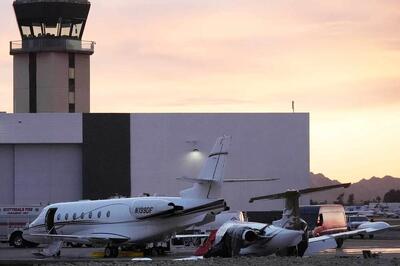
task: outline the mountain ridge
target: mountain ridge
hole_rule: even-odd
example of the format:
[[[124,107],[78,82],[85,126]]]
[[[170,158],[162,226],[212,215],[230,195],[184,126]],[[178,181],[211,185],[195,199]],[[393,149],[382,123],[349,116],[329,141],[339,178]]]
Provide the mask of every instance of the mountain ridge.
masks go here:
[[[385,193],[392,189],[400,189],[400,178],[387,175],[383,176],[385,177],[380,177],[372,176],[371,178],[367,179],[364,178],[357,182],[352,184],[349,188],[345,189],[338,189],[315,193],[310,197],[313,201],[322,202],[326,201],[330,203],[334,202],[341,193],[344,193],[343,201],[346,203],[349,195],[354,194],[355,203],[360,203],[366,201],[374,201],[379,196],[383,200]],[[310,181],[311,187],[314,187],[331,185],[342,183],[337,180],[333,180],[320,173],[315,174],[311,172],[310,175]]]

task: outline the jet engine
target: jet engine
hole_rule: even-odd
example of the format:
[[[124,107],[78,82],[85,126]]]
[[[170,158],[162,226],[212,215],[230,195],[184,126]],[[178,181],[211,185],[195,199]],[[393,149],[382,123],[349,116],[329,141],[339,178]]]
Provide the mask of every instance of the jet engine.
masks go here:
[[[239,255],[240,250],[245,247],[254,242],[259,238],[260,231],[256,231],[248,227],[244,226],[230,226],[226,231],[221,240],[217,243],[210,249],[209,248],[208,252],[203,256],[207,258],[210,257],[233,257]]]
[[[245,230],[242,235],[242,239],[246,241],[247,242],[251,243],[257,240],[258,238],[258,234],[253,230],[252,230],[248,229],[250,230]]]

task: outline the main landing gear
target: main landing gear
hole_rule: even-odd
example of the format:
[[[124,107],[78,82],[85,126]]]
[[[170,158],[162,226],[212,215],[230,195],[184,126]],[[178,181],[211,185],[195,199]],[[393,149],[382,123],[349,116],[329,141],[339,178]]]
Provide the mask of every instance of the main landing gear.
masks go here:
[[[119,248],[114,246],[107,246],[105,249],[104,253],[104,257],[107,258],[114,258],[118,257],[119,252]]]

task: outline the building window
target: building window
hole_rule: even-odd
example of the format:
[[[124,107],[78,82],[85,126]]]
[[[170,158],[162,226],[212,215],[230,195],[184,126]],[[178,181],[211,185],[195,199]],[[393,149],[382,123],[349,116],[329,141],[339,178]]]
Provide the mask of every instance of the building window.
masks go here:
[[[68,83],[69,89],[68,87],[69,95],[69,100],[68,98],[69,104],[69,113],[75,113],[75,54],[71,53],[69,55],[69,60],[68,79]]]
[[[69,97],[68,101],[69,99],[69,104],[74,104],[75,102],[75,93],[73,92],[69,92]]]
[[[75,104],[69,104],[69,113],[74,113],[75,111]]]
[[[110,216],[110,211],[108,211],[106,215],[108,219]]]
[[[21,29],[23,37],[30,37],[32,35],[31,28],[30,26],[21,26]]]
[[[69,79],[69,92],[74,92],[75,90],[75,80],[73,79]]]
[[[29,53],[29,112],[32,113],[36,113],[37,111],[37,62],[36,53]]]
[[[75,54],[71,53],[69,55],[69,68],[75,68]]]
[[[75,78],[75,68],[72,68],[70,67],[68,72],[68,76],[71,81],[71,79],[74,80]]]

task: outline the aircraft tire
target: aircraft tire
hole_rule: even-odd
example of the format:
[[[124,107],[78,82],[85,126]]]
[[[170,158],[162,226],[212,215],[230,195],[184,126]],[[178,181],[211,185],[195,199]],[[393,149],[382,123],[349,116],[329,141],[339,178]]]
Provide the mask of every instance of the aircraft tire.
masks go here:
[[[104,257],[107,258],[111,258],[113,253],[112,248],[112,247],[107,246],[105,249],[104,253]]]
[[[119,251],[118,247],[112,247],[112,257],[114,258],[118,257]]]

